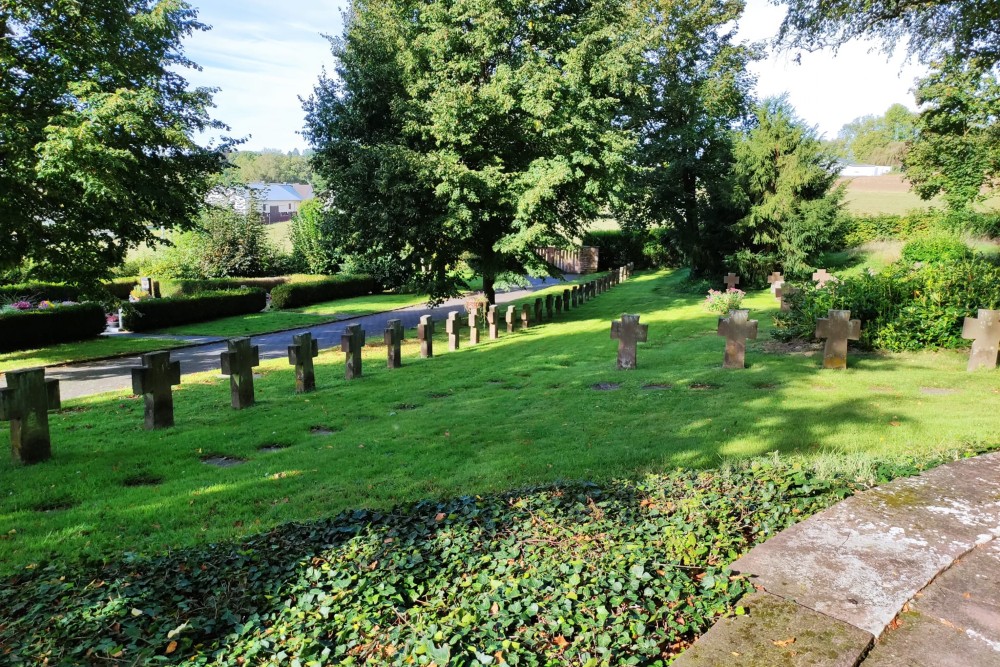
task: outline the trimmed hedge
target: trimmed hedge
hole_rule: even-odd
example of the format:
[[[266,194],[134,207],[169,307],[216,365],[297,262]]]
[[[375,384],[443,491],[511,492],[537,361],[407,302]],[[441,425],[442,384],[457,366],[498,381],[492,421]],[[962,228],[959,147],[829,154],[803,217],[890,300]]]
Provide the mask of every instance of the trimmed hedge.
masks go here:
[[[133,332],[147,331],[190,323],[201,322],[231,316],[261,312],[266,306],[266,296],[264,291],[258,288],[250,288],[241,290],[206,292],[196,296],[153,299],[147,299],[129,304],[124,313],[123,328]]]
[[[1000,213],[982,213],[971,211],[943,211],[931,209],[929,210],[915,210],[902,215],[885,214],[869,216],[853,216],[848,224],[845,244],[849,247],[855,247],[871,241],[906,240],[942,232],[963,233],[994,238],[1000,237]]]
[[[273,309],[288,309],[338,299],[365,295],[380,291],[377,281],[372,275],[353,275],[345,274],[331,277],[321,281],[300,283],[288,283],[275,287],[271,292],[271,305]]]
[[[57,283],[37,282],[25,283],[0,286],[0,303],[10,302],[21,299],[25,299],[32,302],[43,300],[56,301],[79,301],[81,296],[81,289],[76,286]]]
[[[106,319],[103,307],[95,302],[71,306],[62,306],[50,309],[0,313],[0,352],[35,349],[55,344],[81,340],[96,337],[106,329]]]

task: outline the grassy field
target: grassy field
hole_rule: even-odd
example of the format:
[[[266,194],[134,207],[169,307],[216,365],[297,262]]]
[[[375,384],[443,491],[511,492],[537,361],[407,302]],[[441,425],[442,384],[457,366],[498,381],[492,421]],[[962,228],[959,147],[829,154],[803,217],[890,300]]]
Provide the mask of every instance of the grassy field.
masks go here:
[[[73,362],[79,362],[115,356],[123,356],[182,346],[184,342],[149,338],[100,337],[94,339],[72,343],[66,343],[42,349],[11,352],[0,354],[0,372],[43,366],[49,366]]]
[[[643,274],[557,321],[450,354],[439,331],[435,359],[419,359],[412,331],[404,348],[404,368],[387,371],[382,346],[368,345],[364,379],[344,382],[342,353],[326,349],[318,359],[316,394],[295,396],[293,372],[282,359],[261,365],[257,407],[239,412],[229,409],[228,381],[210,373],[187,380],[175,393],[177,427],[151,434],[142,430],[142,401],[122,393],[70,401],[51,419],[55,456],[51,462],[28,468],[0,462],[0,522],[9,532],[0,543],[0,563],[9,570],[55,555],[68,559],[117,557],[122,551],[147,552],[246,536],[287,522],[329,516],[347,508],[391,506],[420,499],[485,493],[563,479],[632,479],[678,466],[703,467],[772,451],[845,460],[915,455],[930,458],[941,450],[995,440],[994,415],[1000,408],[995,372],[965,373],[966,353],[951,352],[890,355],[852,354],[848,372],[823,371],[815,349],[788,348],[767,338],[775,302],[767,292],[752,295],[748,303],[761,322],[761,338],[749,346],[747,371],[721,370],[723,340],[715,335],[716,317],[702,309],[703,294],[684,293],[681,274]],[[649,328],[649,342],[639,345],[639,369],[631,373],[614,370],[615,342],[609,339],[609,322],[623,312],[641,313]],[[201,462],[207,456],[239,458],[244,464],[222,469]],[[610,392],[594,389],[604,383],[620,385]]]
[[[846,208],[849,212],[858,215],[894,214],[901,215],[914,210],[924,210],[932,207],[945,208],[945,202],[939,197],[926,202],[910,191],[910,184],[899,174],[888,174],[876,177],[857,177],[843,180],[847,183],[847,192],[845,200]],[[978,209],[986,211],[1000,209],[1000,196],[993,197],[978,205]]]

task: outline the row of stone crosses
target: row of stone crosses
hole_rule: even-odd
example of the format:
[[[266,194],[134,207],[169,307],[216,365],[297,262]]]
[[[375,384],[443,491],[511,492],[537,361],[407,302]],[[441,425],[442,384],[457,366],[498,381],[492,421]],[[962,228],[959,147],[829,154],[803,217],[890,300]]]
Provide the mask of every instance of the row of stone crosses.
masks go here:
[[[44,368],[7,372],[7,387],[0,390],[0,421],[10,421],[12,456],[19,463],[34,464],[51,458],[51,442],[47,412],[61,408],[58,379],[45,379]],[[147,430],[167,428],[174,424],[172,387],[181,383],[180,361],[171,361],[169,350],[142,354],[142,366],[131,370],[133,393],[144,397],[144,425]],[[634,267],[631,263],[593,280],[535,300],[521,308],[511,304],[506,311],[506,331],[513,334],[518,322],[525,328],[581,305],[630,277]],[[221,354],[221,373],[230,377],[231,405],[235,410],[252,406],[255,401],[253,368],[260,364],[259,348],[251,344],[250,338],[244,337],[227,340],[227,350]],[[318,342],[308,333],[294,335],[287,350],[289,363],[295,367],[296,392],[310,392],[316,388],[313,359],[319,355]],[[345,379],[351,380],[362,376],[362,352],[366,339],[365,331],[357,324],[347,326],[341,338],[341,350],[346,354]],[[388,369],[401,368],[401,346],[404,336],[404,329],[399,319],[388,320],[384,334]],[[435,324],[430,315],[423,315],[417,328],[421,357],[432,358]],[[454,310],[447,314],[446,327],[450,350],[459,350],[461,325],[460,313]],[[494,304],[484,312],[490,340],[499,338],[499,314]],[[478,308],[468,315],[471,345],[479,343]]]

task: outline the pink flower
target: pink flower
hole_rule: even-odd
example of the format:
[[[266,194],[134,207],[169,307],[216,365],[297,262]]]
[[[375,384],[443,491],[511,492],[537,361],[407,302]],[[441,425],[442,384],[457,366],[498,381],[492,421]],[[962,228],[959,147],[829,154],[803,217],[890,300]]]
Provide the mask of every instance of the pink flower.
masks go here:
[[[53,303],[47,300],[42,300],[44,301],[39,302],[37,307],[39,310],[43,310],[50,309],[54,307]]]
[[[30,310],[32,307],[31,303],[27,301],[18,301],[11,304],[13,308],[20,310]]]

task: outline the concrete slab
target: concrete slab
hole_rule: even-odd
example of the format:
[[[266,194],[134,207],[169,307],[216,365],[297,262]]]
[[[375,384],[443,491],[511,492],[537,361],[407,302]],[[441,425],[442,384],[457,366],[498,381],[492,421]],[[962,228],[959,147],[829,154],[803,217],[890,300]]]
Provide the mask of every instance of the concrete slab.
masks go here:
[[[673,663],[673,667],[855,667],[867,652],[873,641],[872,635],[849,624],[835,620],[779,597],[759,591],[745,598],[739,603],[749,611],[746,615],[721,620]]]
[[[1000,666],[1000,540],[995,540],[989,544],[978,547],[937,578],[911,602],[911,608],[929,618],[936,619],[949,626],[963,631],[966,636],[978,643],[984,643],[996,651],[995,662]]]
[[[860,667],[995,667],[1000,664],[1000,653],[985,644],[972,641],[961,629],[950,627],[940,621],[916,612],[910,612],[900,615],[898,628],[887,633],[864,661]]]
[[[863,629],[878,637],[907,602],[930,581],[968,551],[1000,534],[1000,452],[943,465],[919,476],[900,480],[848,499],[784,531],[731,565],[733,570],[755,576],[753,582],[772,593]]]

